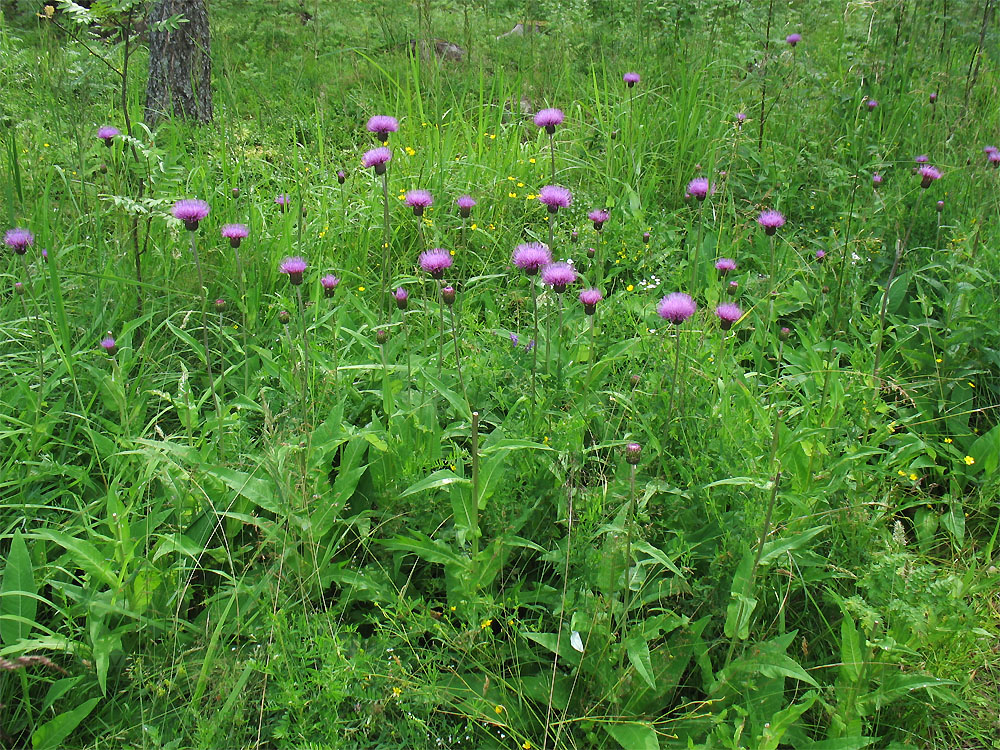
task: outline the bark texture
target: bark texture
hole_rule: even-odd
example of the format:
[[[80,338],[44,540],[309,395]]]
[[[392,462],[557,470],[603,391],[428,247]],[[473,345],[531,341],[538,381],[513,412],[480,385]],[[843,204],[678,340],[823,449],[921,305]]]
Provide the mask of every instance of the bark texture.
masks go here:
[[[212,120],[211,64],[209,24],[205,0],[156,0],[149,13],[149,25],[152,30],[155,24],[177,14],[182,15],[187,20],[175,31],[149,31],[149,72],[146,93],[146,123],[152,126],[161,119],[176,116],[206,124]]]

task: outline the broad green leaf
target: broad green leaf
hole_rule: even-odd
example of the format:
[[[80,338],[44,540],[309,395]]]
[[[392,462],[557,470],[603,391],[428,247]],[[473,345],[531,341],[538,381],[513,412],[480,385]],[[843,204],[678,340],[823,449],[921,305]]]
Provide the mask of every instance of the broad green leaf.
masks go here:
[[[36,614],[37,602],[35,597],[37,593],[30,556],[22,534],[18,529],[13,536],[3,572],[2,584],[0,584],[0,641],[7,646],[29,636]]]
[[[964,508],[960,500],[954,500],[940,516],[941,524],[949,533],[952,537],[956,547],[962,547],[964,543],[966,526]]]
[[[818,695],[815,691],[808,691],[800,703],[789,706],[775,713],[771,719],[764,727],[759,750],[776,750],[785,734],[805,712],[816,702]]]
[[[764,545],[759,565],[762,567],[789,552],[802,548],[814,537],[828,527],[824,525],[813,528],[789,538],[776,539]]]
[[[32,735],[32,750],[55,750],[64,746],[63,741],[93,710],[100,699],[95,697],[81,704],[72,710],[58,715],[38,728]]]
[[[878,738],[867,736],[861,736],[857,737],[848,737],[823,740],[811,743],[801,746],[801,750],[861,750],[874,742]]]
[[[249,500],[263,510],[279,515],[283,513],[280,493],[272,480],[258,478],[244,472],[222,467],[204,468],[205,474],[214,477],[241,496]]]
[[[985,476],[990,476],[996,471],[1000,460],[1000,425],[997,425],[975,440],[969,448],[969,455],[976,461],[968,470],[977,470]]]
[[[624,645],[630,662],[649,687],[654,690],[656,689],[655,681],[648,644],[641,636],[638,635],[627,638]]]
[[[447,469],[442,469],[415,483],[401,493],[398,497],[403,498],[424,491],[447,486],[453,484],[466,484],[471,485],[471,480],[466,478],[460,477],[453,472]]]
[[[45,529],[37,533],[38,538],[48,539],[55,542],[61,546],[71,555],[78,566],[88,573],[98,578],[111,587],[117,587],[118,583],[116,576],[113,574],[109,559],[104,557],[93,544],[88,541],[78,539],[62,532],[50,529]]]
[[[854,620],[849,614],[845,613],[841,625],[841,662],[841,672],[847,683],[853,684],[858,681],[865,661],[858,632]]]
[[[678,576],[683,578],[683,574],[666,555],[665,553],[647,542],[640,541],[633,544],[636,550],[644,552],[652,557],[656,561]]]
[[[387,549],[415,554],[419,557],[429,562],[447,565],[456,565],[463,568],[468,568],[468,560],[459,556],[446,545],[435,541],[421,535],[411,537],[398,536],[393,539],[383,543]]]
[[[659,750],[659,745],[657,735],[651,724],[638,722],[625,724],[601,724],[607,733],[626,750]]]

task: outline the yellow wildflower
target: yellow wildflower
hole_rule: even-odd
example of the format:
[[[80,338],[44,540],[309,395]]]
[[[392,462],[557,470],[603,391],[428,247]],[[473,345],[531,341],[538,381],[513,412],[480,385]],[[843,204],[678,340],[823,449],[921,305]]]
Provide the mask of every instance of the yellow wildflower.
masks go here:
[[[412,156],[416,155],[416,152],[412,147],[408,146],[404,148],[407,155]]]
[[[366,288],[363,286],[359,286],[358,289],[359,292],[364,292]]]
[[[536,159],[532,157],[533,158],[529,158],[529,163],[534,164],[536,163]]]
[[[485,630],[485,629],[490,628],[492,624],[492,620],[490,619],[486,619],[482,621],[481,628]]]
[[[496,705],[494,710],[497,714],[501,714],[505,711],[504,706],[500,705]]]
[[[975,459],[971,456],[967,455],[966,457],[965,455],[964,461],[966,464],[971,466],[975,463]]]
[[[943,439],[946,444],[951,444],[953,441],[953,439],[949,437],[947,437]]]
[[[394,686],[392,689],[393,694],[395,697],[399,697],[401,695],[402,691],[399,687]]]
[[[627,291],[630,292],[634,290],[634,286],[632,284],[628,284],[626,288]]]
[[[913,481],[917,481],[918,477],[917,474],[913,473],[912,472],[909,476],[910,480]]]

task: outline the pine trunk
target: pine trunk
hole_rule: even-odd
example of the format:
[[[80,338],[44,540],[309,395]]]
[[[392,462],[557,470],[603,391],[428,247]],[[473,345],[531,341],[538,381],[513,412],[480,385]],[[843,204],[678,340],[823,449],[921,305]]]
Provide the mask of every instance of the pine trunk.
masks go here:
[[[149,72],[146,93],[146,123],[152,126],[161,119],[176,116],[206,124],[212,120],[211,64],[208,14],[204,0],[158,0],[151,8],[149,16]],[[174,31],[153,31],[156,24],[179,13],[187,20]]]

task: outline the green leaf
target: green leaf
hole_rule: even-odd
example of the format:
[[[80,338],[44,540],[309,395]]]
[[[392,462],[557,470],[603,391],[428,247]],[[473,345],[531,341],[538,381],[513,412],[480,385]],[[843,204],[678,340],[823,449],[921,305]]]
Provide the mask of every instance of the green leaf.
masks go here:
[[[992,475],[997,469],[1000,458],[1000,425],[996,425],[986,433],[976,439],[969,448],[969,455],[975,460],[975,464],[968,468],[972,470],[977,469],[986,476]]]
[[[391,540],[384,542],[385,547],[390,550],[415,554],[428,562],[449,565],[453,564],[464,568],[468,568],[468,560],[457,555],[446,545],[421,535],[416,535],[412,537],[406,537],[398,536]]]
[[[874,742],[878,738],[867,736],[861,736],[857,737],[848,737],[823,740],[811,743],[801,746],[801,750],[861,750]]]
[[[0,641],[7,646],[28,637],[32,629],[37,607],[37,588],[34,581],[32,564],[26,544],[19,529],[13,536],[3,573],[2,585],[0,585]]]
[[[422,375],[434,389],[452,405],[458,415],[471,422],[472,416],[468,403],[458,395],[446,387],[442,382],[425,371]]]
[[[446,469],[442,469],[415,483],[401,493],[398,497],[403,498],[424,491],[448,486],[452,484],[464,484],[471,485],[471,480],[458,476],[453,472]]]
[[[828,527],[824,525],[813,528],[789,538],[776,539],[765,544],[762,553],[759,566],[764,567],[774,560],[792,551],[799,549],[804,546],[814,537]]]
[[[849,614],[845,613],[841,626],[841,662],[841,672],[847,683],[853,684],[858,681],[865,661],[858,632],[854,620]]]
[[[100,699],[96,697],[81,704],[72,710],[58,715],[38,728],[32,735],[32,750],[54,750],[63,746],[63,741],[93,710]]]
[[[59,531],[49,529],[45,529],[37,533],[38,538],[51,540],[63,547],[73,558],[77,565],[86,572],[98,578],[111,587],[117,587],[118,582],[109,565],[109,560],[102,555],[93,544],[85,540],[81,540]]]
[[[959,499],[949,505],[947,510],[944,511],[941,516],[941,523],[953,538],[956,547],[963,547],[966,532],[964,507]]]
[[[776,750],[786,732],[817,700],[818,694],[814,691],[810,691],[803,696],[803,701],[785,708],[775,713],[770,721],[764,727],[759,750]]]
[[[283,513],[280,495],[273,481],[257,478],[244,472],[221,467],[212,467],[204,470],[207,475],[214,477],[238,494],[246,498],[263,510],[279,515]]]
[[[639,674],[652,690],[656,689],[655,681],[648,644],[640,635],[628,637],[625,642],[626,651],[630,662]]]
[[[651,724],[638,722],[625,724],[602,724],[605,731],[626,750],[659,750],[659,745],[657,735]]]

